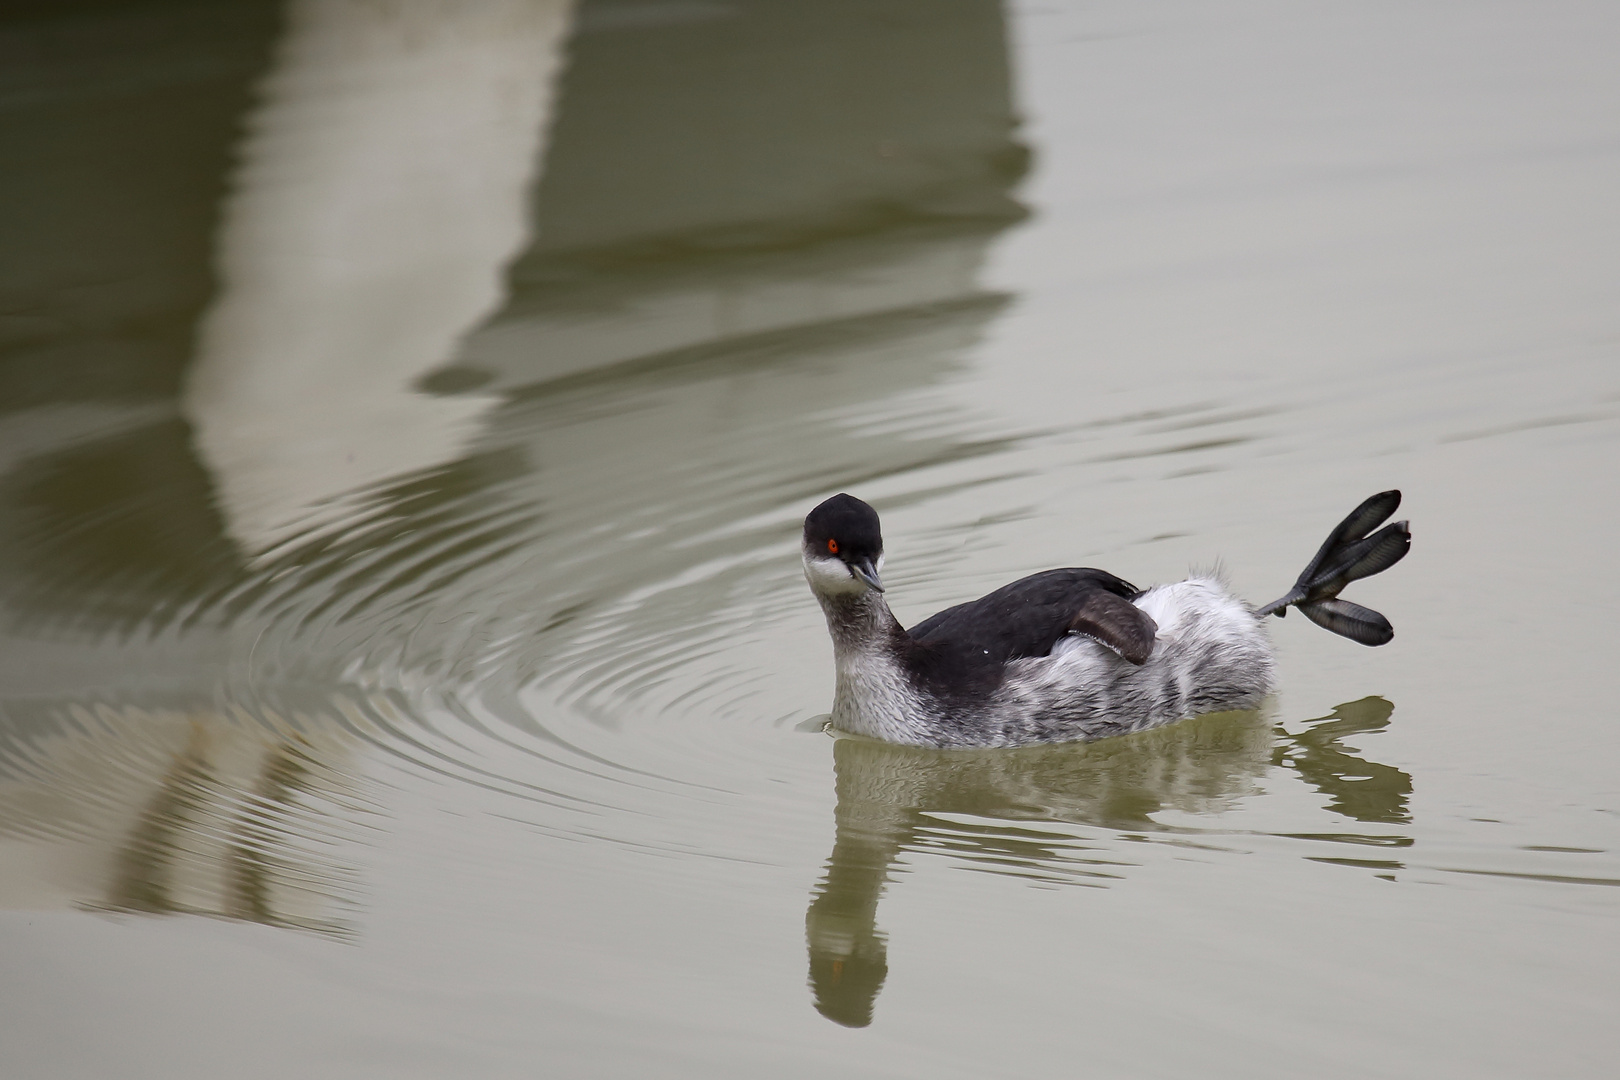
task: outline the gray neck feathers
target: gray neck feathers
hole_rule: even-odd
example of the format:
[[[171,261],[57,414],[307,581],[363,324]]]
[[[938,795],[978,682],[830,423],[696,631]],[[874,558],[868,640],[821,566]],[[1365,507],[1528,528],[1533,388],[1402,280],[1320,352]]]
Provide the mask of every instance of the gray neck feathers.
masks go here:
[[[818,595],[840,661],[844,655],[879,651],[891,655],[899,639],[904,637],[904,632],[880,593],[868,590],[859,593],[835,595]]]
[[[916,741],[910,730],[922,719],[923,703],[903,668],[900,651],[906,634],[879,593],[869,591],[857,594],[818,595],[834,643],[837,683],[832,718],[836,728],[892,741]]]

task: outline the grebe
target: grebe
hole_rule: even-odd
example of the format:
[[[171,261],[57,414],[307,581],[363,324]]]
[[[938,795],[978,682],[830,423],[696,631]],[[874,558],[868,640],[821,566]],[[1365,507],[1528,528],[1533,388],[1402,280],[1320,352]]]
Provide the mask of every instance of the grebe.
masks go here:
[[[1334,529],[1288,594],[1256,610],[1231,595],[1220,581],[1206,575],[1142,590],[1106,571],[1083,568],[1052,569],[1015,581],[977,600],[949,608],[905,631],[888,608],[881,579],[883,551],[879,519],[871,505],[842,493],[818,505],[805,519],[802,554],[806,576],[826,616],[834,646],[837,680],[831,723],[837,729],[897,743],[941,747],[990,747],[1091,739],[1130,732],[1209,712],[1256,707],[1273,686],[1274,658],[1261,621],[1294,605],[1319,626],[1366,645],[1383,645],[1394,633],[1383,615],[1337,597],[1347,583],[1381,572],[1405,557],[1411,540],[1407,521],[1379,527],[1401,503],[1399,491],[1386,491],[1368,498]]]

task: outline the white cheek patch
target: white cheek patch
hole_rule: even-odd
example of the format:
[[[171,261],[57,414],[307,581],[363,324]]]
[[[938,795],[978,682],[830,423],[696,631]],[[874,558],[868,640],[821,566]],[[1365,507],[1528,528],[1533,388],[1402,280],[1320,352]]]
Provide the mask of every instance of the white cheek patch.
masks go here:
[[[828,594],[854,593],[864,591],[867,587],[842,560],[834,558],[814,558],[807,555],[804,559],[805,574],[813,590],[819,593]]]

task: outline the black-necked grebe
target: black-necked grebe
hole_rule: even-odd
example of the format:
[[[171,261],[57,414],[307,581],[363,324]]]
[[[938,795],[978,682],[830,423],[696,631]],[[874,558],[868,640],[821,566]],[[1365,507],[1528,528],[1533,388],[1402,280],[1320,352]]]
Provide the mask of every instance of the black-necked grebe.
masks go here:
[[[1411,532],[1403,520],[1376,530],[1400,505],[1398,490],[1371,496],[1334,529],[1288,595],[1256,610],[1231,595],[1218,579],[1200,576],[1143,590],[1103,570],[1072,568],[1039,572],[903,630],[886,603],[879,573],[883,555],[879,518],[871,506],[845,493],[817,505],[804,522],[803,557],[806,576],[825,613],[834,645],[838,677],[831,723],[838,729],[903,744],[945,747],[1006,746],[1096,738],[1148,728],[1201,713],[1256,707],[1272,687],[1275,660],[1261,620],[1295,605],[1318,625],[1363,644],[1382,645],[1394,634],[1383,615],[1337,597],[1349,582],[1387,570],[1408,553]]]

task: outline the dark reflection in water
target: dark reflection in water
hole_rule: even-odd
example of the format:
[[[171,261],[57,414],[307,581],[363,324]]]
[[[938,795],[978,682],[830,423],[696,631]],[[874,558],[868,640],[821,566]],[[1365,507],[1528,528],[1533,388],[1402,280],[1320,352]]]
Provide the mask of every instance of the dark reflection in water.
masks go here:
[[[176,396],[193,346],[196,322],[216,284],[211,262],[219,211],[241,122],[268,62],[284,5],[276,0],[246,0],[202,5],[171,0],[134,0],[124,3],[8,3],[0,6],[0,248],[0,418],[36,407],[93,405],[109,414]],[[64,409],[38,434],[41,444],[55,441],[97,418],[82,409],[78,416]],[[10,447],[0,429],[0,465]]]
[[[1272,764],[1290,767],[1304,780],[1330,798],[1326,808],[1364,823],[1408,824],[1412,818],[1406,806],[1413,787],[1410,775],[1400,769],[1363,759],[1343,746],[1341,740],[1355,735],[1379,732],[1388,726],[1394,707],[1387,699],[1375,696],[1340,705],[1327,716],[1305,722],[1310,726],[1300,734],[1290,734],[1278,727],[1278,742],[1272,752]]]
[[[95,632],[162,629],[205,596],[239,579],[244,571],[237,551],[224,536],[221,517],[211,502],[209,478],[191,453],[187,425],[173,416],[27,460],[0,478],[0,562],[0,600],[29,627],[45,622]]]
[[[886,939],[875,923],[880,898],[907,852],[943,853],[974,869],[1042,882],[1103,886],[1126,875],[1131,864],[1111,838],[1090,839],[1039,826],[1045,821],[1127,833],[1160,833],[1173,843],[1189,831],[1164,827],[1153,816],[1164,810],[1211,815],[1260,790],[1258,781],[1274,765],[1287,765],[1332,800],[1328,808],[1368,823],[1405,823],[1410,777],[1402,771],[1363,759],[1339,745],[1340,738],[1385,727],[1393,707],[1374,697],[1340,706],[1297,736],[1251,712],[1208,715],[1162,729],[1091,743],[990,751],[943,751],[841,737],[834,744],[837,801],[835,843],[806,915],[811,990],[818,1012],[844,1026],[867,1026],[888,970]],[[1378,787],[1362,792],[1365,776],[1376,778]],[[1406,841],[1396,837],[1366,837],[1367,842]],[[1385,868],[1379,861],[1334,860]]]
[[[611,267],[618,272],[751,250],[791,250],[828,236],[877,234],[908,222],[1017,219],[1024,211],[1007,193],[1027,168],[1027,150],[1011,138],[1014,120],[1003,6],[991,0],[814,0],[735,0],[721,5],[586,0],[578,8],[550,151],[535,194],[536,241],[515,272],[519,282],[563,284]]]

